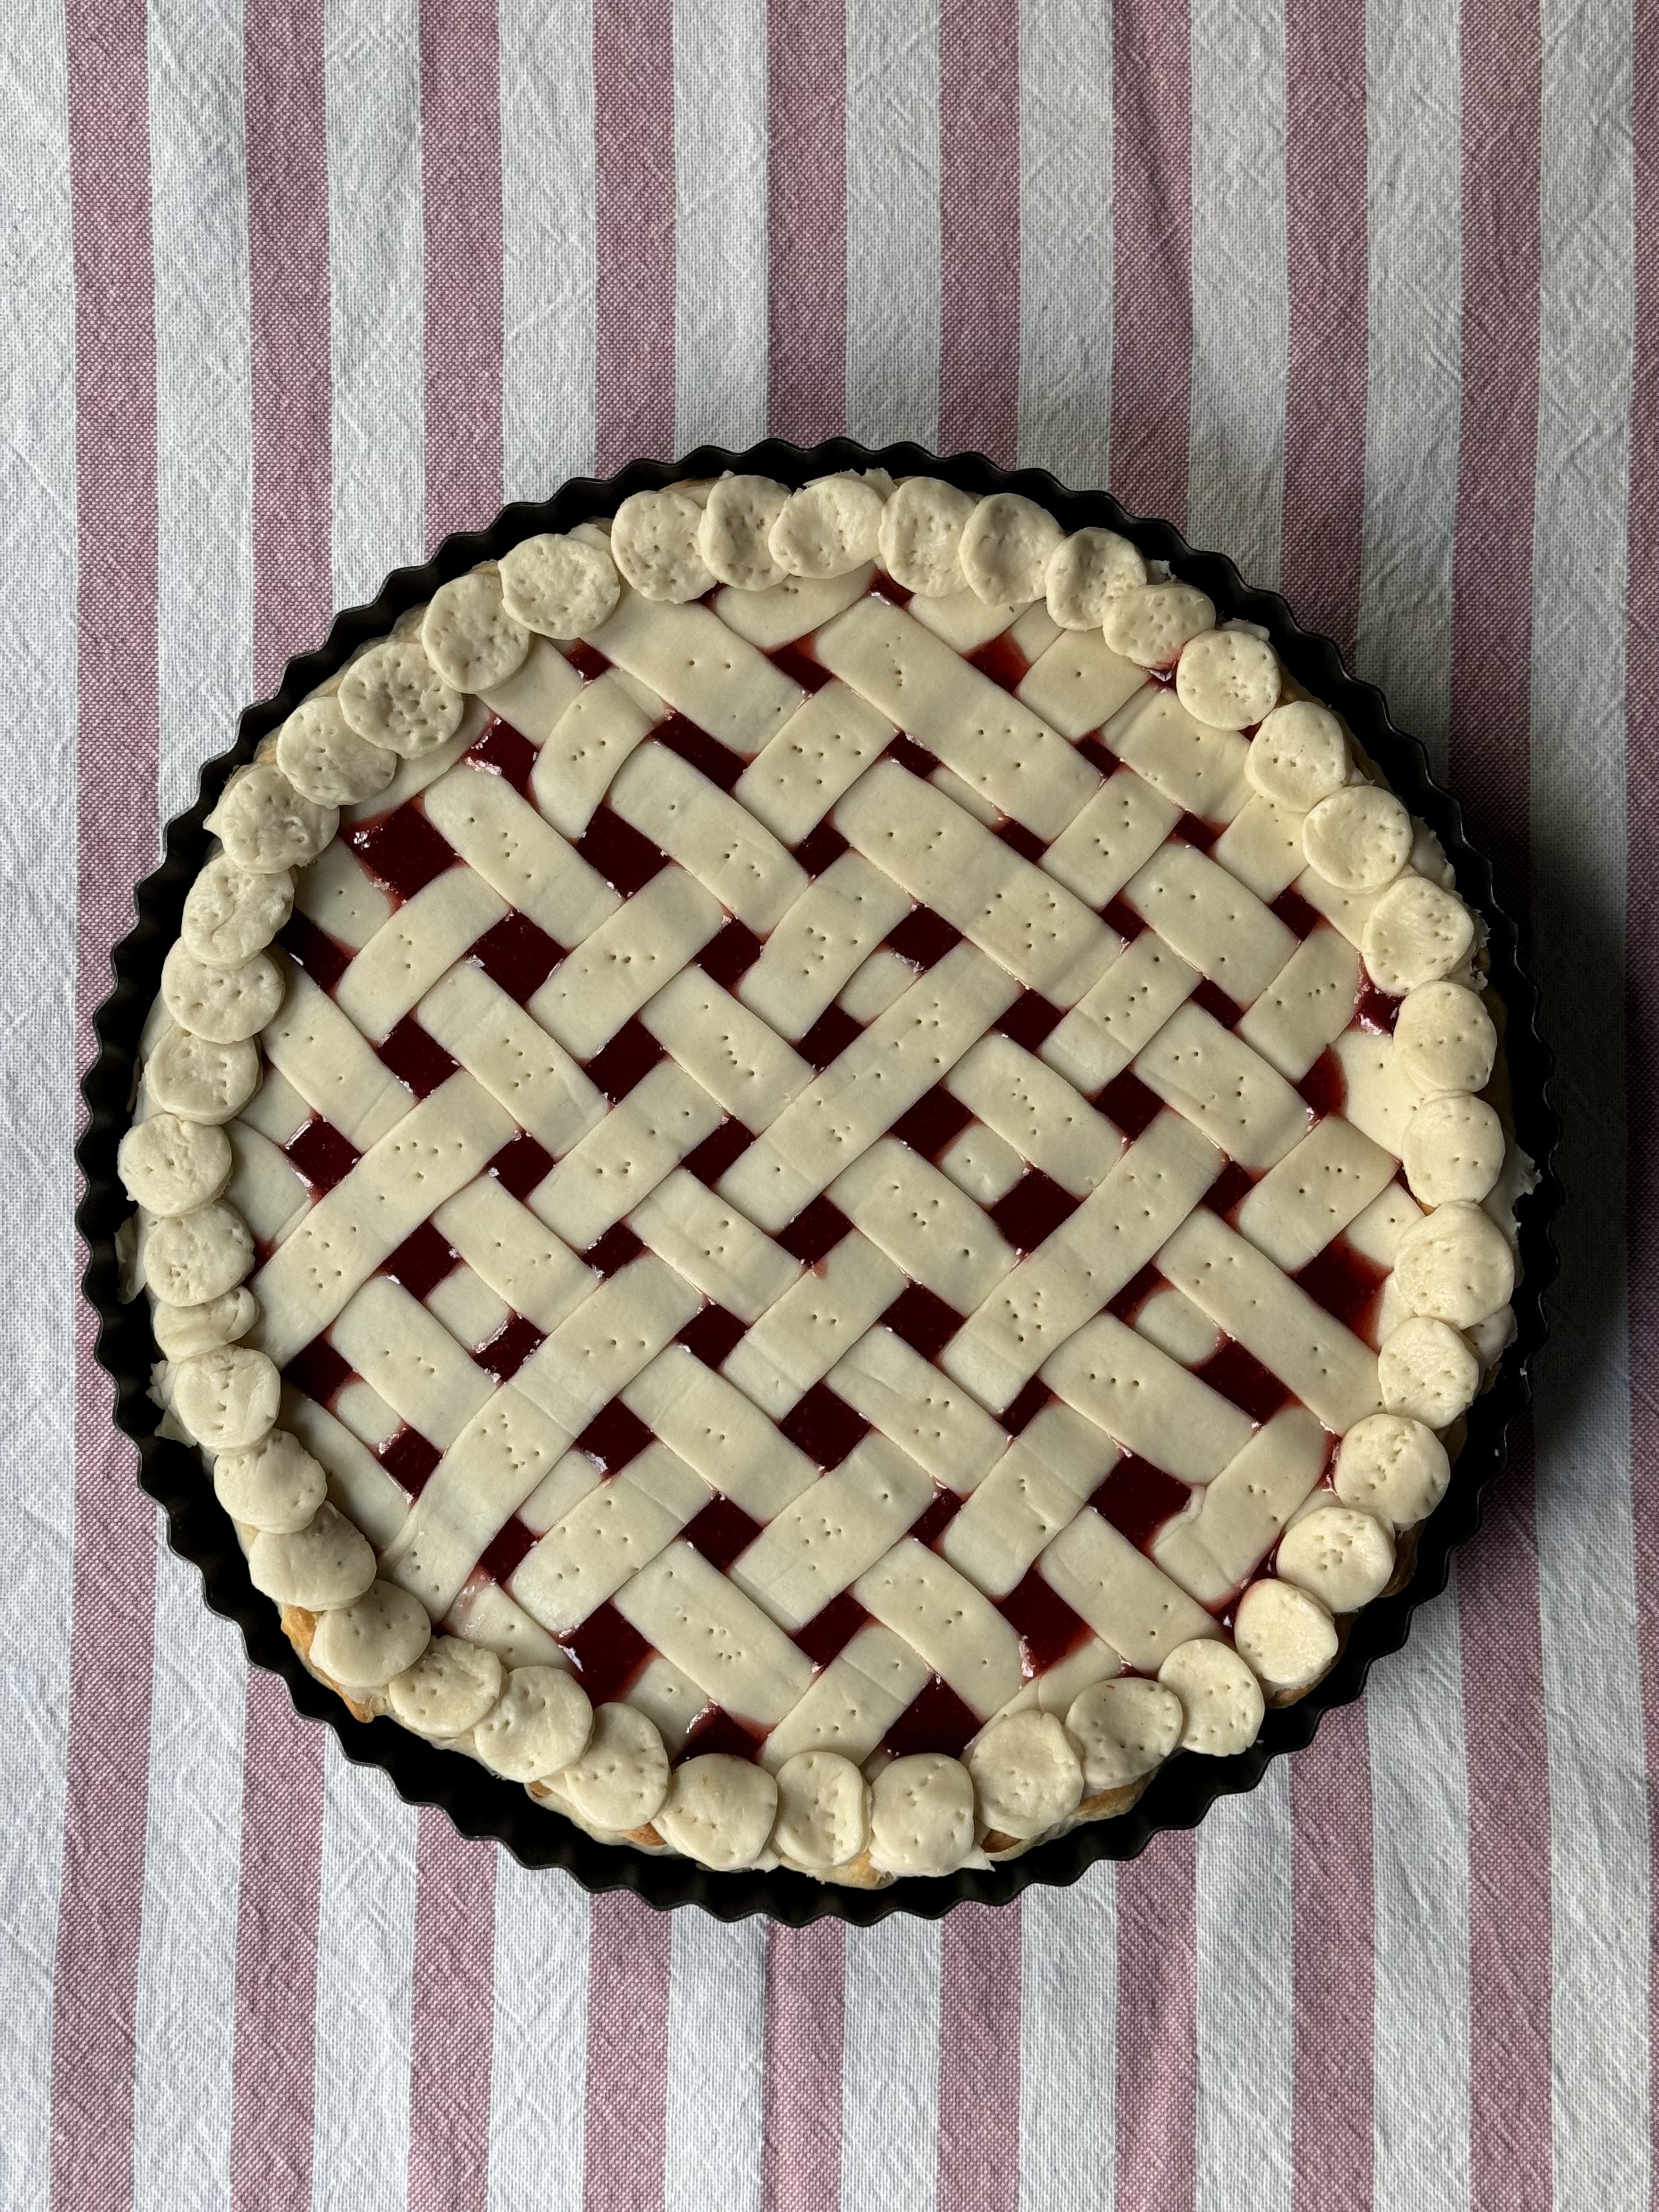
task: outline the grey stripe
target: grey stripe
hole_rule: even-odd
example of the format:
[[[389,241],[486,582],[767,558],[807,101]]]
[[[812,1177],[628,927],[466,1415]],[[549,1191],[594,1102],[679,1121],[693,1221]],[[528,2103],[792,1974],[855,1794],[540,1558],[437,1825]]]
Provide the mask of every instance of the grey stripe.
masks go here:
[[[545,499],[566,477],[592,471],[594,453],[595,289],[592,38],[590,0],[563,0],[554,9],[536,0],[502,0],[499,13],[503,255],[503,461],[506,498]]]
[[[1555,1334],[1539,1364],[1537,1526],[1552,1817],[1554,2172],[1559,2202],[1570,2206],[1645,2203],[1649,2180],[1649,1881],[1640,1670],[1632,1518],[1626,1266],[1623,1013],[1626,880],[1625,638],[1627,573],[1621,517],[1629,483],[1633,308],[1630,13],[1610,0],[1550,0],[1543,13],[1540,395],[1534,585],[1532,775],[1535,960],[1558,1063],[1558,1094],[1566,1129],[1562,1171],[1572,1200],[1558,1232],[1563,1276],[1553,1299]]]
[[[1231,555],[1248,580],[1273,583],[1279,574],[1288,323],[1285,189],[1285,29],[1281,0],[1261,0],[1246,10],[1223,0],[1194,0],[1191,22],[1192,112],[1192,291],[1194,333],[1188,505],[1189,533],[1197,544],[1218,546]]]
[[[1457,216],[1461,175],[1457,9],[1452,0],[1369,0],[1368,23],[1369,303],[1367,477],[1357,660],[1359,673],[1385,687],[1396,722],[1424,739],[1438,771],[1444,771],[1449,692],[1450,587],[1461,411],[1461,237]]]
[[[727,1926],[697,1911],[673,1915],[665,2154],[665,2212],[759,2212],[764,2033],[764,1924],[757,1919]]]
[[[675,0],[673,37],[675,125],[677,293],[675,356],[677,449],[683,452],[702,441],[741,447],[765,435],[768,399],[768,58],[765,0],[731,0],[712,11],[696,0]]]
[[[915,8],[898,11],[878,0],[846,0],[847,409],[848,434],[873,445],[908,438],[932,446],[938,437],[940,293],[939,251],[939,29],[937,0],[920,0]]]
[[[493,2212],[580,2212],[583,2205],[589,1900],[573,1881],[557,1871],[531,1872],[504,1852],[499,1855],[495,1902],[494,2057],[491,2085],[489,2203]]]
[[[1112,209],[1112,36],[1110,12],[1080,0],[1023,0],[1021,13],[1021,354],[1018,453],[1021,463],[1046,466],[1078,488],[1108,484],[1113,302]]]

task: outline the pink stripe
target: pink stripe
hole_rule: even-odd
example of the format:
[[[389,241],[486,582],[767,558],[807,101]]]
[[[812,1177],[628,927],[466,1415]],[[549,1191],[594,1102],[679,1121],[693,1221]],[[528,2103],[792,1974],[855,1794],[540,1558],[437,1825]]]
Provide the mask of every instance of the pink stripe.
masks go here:
[[[769,14],[769,425],[774,434],[806,443],[842,434],[846,429],[846,36],[844,0],[771,0]]]
[[[1368,288],[1365,0],[1290,0],[1286,14],[1288,356],[1285,439],[1283,589],[1303,622],[1329,632],[1350,653],[1357,632],[1365,471]]]
[[[1187,510],[1192,347],[1190,33],[1186,0],[1120,0],[1113,13],[1114,130],[1114,332],[1111,399],[1111,475],[1117,494],[1134,510],[1182,523]]]
[[[256,690],[273,689],[287,658],[321,643],[332,608],[330,562],[331,424],[328,167],[323,56],[323,0],[287,0],[283,7],[250,12],[245,33],[245,88],[249,237]]]
[[[131,917],[131,886],[153,858],[158,745],[155,353],[145,33],[143,12],[89,0],[68,0],[64,25],[76,299],[78,578],[76,1064],[84,1067],[93,1054],[92,1014],[110,988],[109,948]],[[94,1317],[76,1302],[75,1534],[64,1850],[55,1967],[52,2093],[52,2203],[67,2212],[110,2212],[131,2202],[136,2000],[145,1832],[155,1536],[153,1509],[136,1487],[134,1453],[111,1425],[111,1389],[94,1361]]]
[[[1475,841],[1492,857],[1499,896],[1525,927],[1529,775],[1532,565],[1539,398],[1540,43],[1537,14],[1522,0],[1466,0],[1462,14],[1463,394],[1453,587],[1451,771]],[[1516,2212],[1552,2200],[1550,1801],[1545,1736],[1531,1434],[1514,1438],[1511,1470],[1491,1496],[1485,1528],[1459,1566],[1470,1818],[1471,2191],[1476,2212]]]
[[[287,658],[321,641],[331,605],[330,506],[331,489],[329,249],[322,0],[293,0],[286,9],[248,16],[244,52],[248,206],[256,687],[273,688]],[[231,2169],[236,2212],[303,2212],[311,2202],[317,1941],[323,1805],[323,1741],[317,1727],[296,1717],[285,1686],[254,1668],[246,1690],[241,1868],[234,2012]]]
[[[840,1923],[825,1919],[799,1931],[773,1923],[767,1929],[762,2200],[763,2212],[839,2212],[841,2196],[842,2060],[844,2018],[844,1935]]]
[[[1014,461],[1018,435],[1020,312],[1020,191],[1019,10],[1016,0],[942,0],[939,31],[939,73],[941,313],[939,435],[942,449],[981,449],[1005,465]]]
[[[941,1930],[939,2212],[1014,2212],[1019,2199],[1021,1918],[1018,1905],[999,1907],[961,1905],[945,1917]]]
[[[502,473],[502,228],[497,19],[495,0],[452,0],[450,6],[421,10],[421,41],[425,338],[426,504],[428,545],[456,531],[480,529],[491,520],[501,504]]]
[[[1633,16],[1635,352],[1631,431],[1626,695],[1629,1006],[1626,1085],[1632,1504],[1644,1709],[1650,1869],[1659,1866],[1659,1395],[1641,1382],[1659,1366],[1659,0],[1641,0]],[[1659,1883],[1649,1875],[1650,2050],[1659,2052]],[[1650,2094],[1651,2203],[1659,2207],[1659,2094]]]
[[[1364,2212],[1372,2203],[1374,2165],[1373,2034],[1375,1965],[1370,1770],[1364,1705],[1354,1705],[1327,1714],[1315,1744],[1290,1760],[1294,1863],[1293,1978],[1295,2015],[1292,2158],[1295,2212]]]
[[[483,2212],[489,2192],[490,2087],[493,2057],[493,1942],[496,1846],[461,1838],[446,1814],[428,1807],[420,1813],[411,2023],[409,2212]]]
[[[670,1920],[627,1892],[595,1898],[591,1919],[586,2112],[585,2212],[660,2212],[664,2203],[668,2010],[671,1950]]]
[[[669,459],[673,453],[676,276],[672,39],[672,0],[594,0],[593,46],[598,274],[596,392],[597,466],[601,472],[614,471],[637,455]]]
[[[323,1799],[321,1738],[318,1726],[295,1714],[285,1684],[255,1667],[249,1672],[245,1731],[241,1856],[234,2016],[231,2172],[234,2212],[307,2212],[312,2198],[316,1967]]]
[[[1194,1839],[1188,1832],[1156,1836],[1143,1856],[1120,1869],[1117,1885],[1116,2147],[1116,2212],[1191,2212],[1195,2193],[1196,2085],[1196,1878]]]

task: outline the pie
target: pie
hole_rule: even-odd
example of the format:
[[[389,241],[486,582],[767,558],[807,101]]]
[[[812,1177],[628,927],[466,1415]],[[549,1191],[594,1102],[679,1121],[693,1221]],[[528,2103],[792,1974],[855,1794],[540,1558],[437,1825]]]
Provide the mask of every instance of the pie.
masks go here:
[[[1168,1759],[1235,1753],[1332,1666],[1352,1613],[1410,1574],[1414,1531],[1444,1493],[1465,1412],[1510,1338],[1515,1207],[1529,1173],[1509,1127],[1482,921],[1458,898],[1446,859],[1328,709],[1299,691],[1268,640],[1103,528],[1067,532],[1039,503],[872,471],[790,487],[748,474],[638,493],[568,533],[540,533],[440,588],[307,699],[226,784],[144,1036],[135,1119],[121,1146],[131,1279],[150,1295],[165,1428],[196,1444],[263,1591],[310,1668],[349,1704],[475,1758],[599,1838],[724,1868],[781,1865],[853,1885],[978,1865],[1130,1804]]]

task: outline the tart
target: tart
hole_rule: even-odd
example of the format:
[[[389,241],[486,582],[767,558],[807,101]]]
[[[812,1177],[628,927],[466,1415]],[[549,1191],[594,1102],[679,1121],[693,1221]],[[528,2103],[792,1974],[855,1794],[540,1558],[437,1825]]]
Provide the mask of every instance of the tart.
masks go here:
[[[1069,532],[1037,501],[871,470],[790,486],[745,473],[648,490],[444,583],[306,699],[225,786],[143,1038],[133,1121],[120,1147],[130,1287],[149,1296],[164,1428],[189,1440],[304,1663],[351,1705],[477,1760],[601,1840],[725,1869],[776,1866],[861,1887],[987,1863],[1131,1807],[1166,1761],[1233,1756],[1334,1665],[1354,1613],[1410,1576],[1417,1530],[1444,1495],[1467,1411],[1513,1335],[1514,1208],[1532,1173],[1511,1133],[1484,933],[1436,840],[1256,629],[1100,527]]]

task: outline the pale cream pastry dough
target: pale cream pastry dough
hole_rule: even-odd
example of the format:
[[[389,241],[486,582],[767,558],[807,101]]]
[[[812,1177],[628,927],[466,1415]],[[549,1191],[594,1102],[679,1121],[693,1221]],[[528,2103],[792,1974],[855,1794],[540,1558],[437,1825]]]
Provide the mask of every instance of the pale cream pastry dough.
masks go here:
[[[653,490],[447,582],[295,711],[223,790],[149,1027],[120,1174],[137,1211],[128,1243],[152,1303],[167,1431],[186,1437],[306,1662],[363,1715],[386,1714],[618,1846],[865,1886],[981,1865],[1128,1806],[1168,1760],[1247,1750],[1268,1706],[1306,1693],[1447,1491],[1463,1415],[1509,1338],[1518,1189],[1480,933],[1437,848],[1325,708],[1291,686],[1270,642],[1102,528],[1068,532],[1036,501],[869,471],[791,487],[754,475]]]

